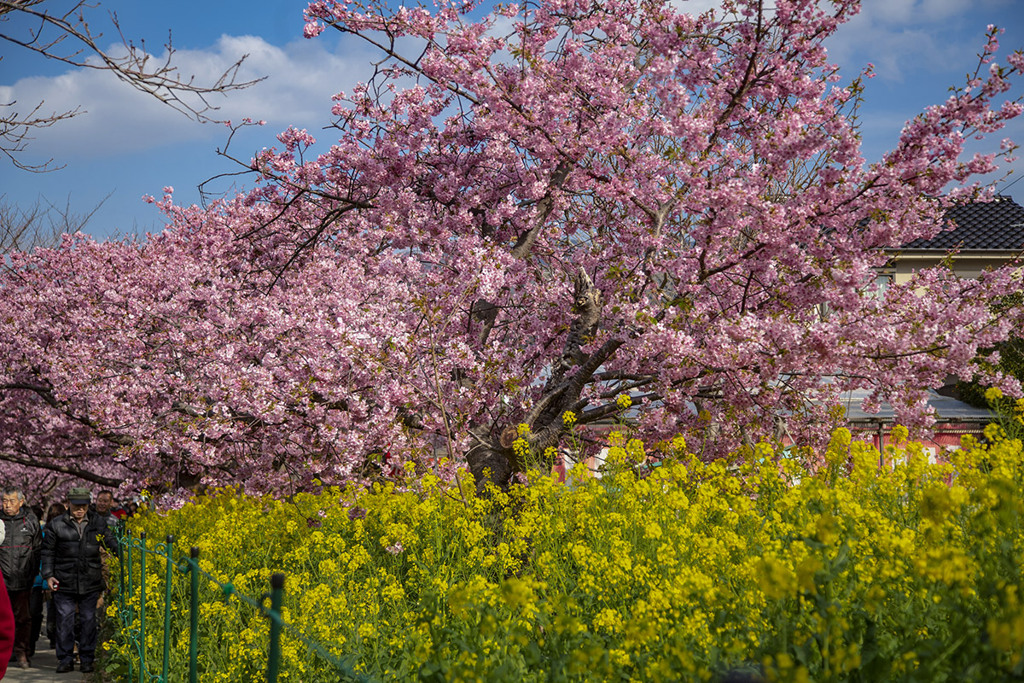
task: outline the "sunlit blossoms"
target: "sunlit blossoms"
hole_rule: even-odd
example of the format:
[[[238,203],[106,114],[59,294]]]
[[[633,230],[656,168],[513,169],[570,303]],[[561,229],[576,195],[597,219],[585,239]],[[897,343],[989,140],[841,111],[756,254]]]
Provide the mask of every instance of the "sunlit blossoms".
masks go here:
[[[256,189],[205,209],[176,207],[165,197],[168,230],[138,243],[99,244],[74,236],[54,250],[12,255],[0,279],[0,459],[163,491],[235,482],[255,491],[292,491],[322,481],[392,477],[406,466],[447,475],[460,461],[500,482],[567,446],[601,449],[586,429],[599,421],[628,421],[650,444],[679,433],[706,458],[763,438],[823,439],[836,420],[835,399],[845,389],[865,386],[896,406],[899,419],[916,429],[929,424],[923,392],[949,375],[975,376],[974,356],[1024,324],[1019,309],[994,315],[988,305],[1022,284],[1010,268],[965,282],[938,268],[881,292],[873,283],[886,249],[938,233],[945,209],[974,196],[971,179],[1014,151],[997,133],[1022,107],[1001,99],[1024,63],[1017,53],[1001,62],[993,28],[976,78],[907,124],[895,149],[876,161],[862,159],[855,111],[863,86],[859,77],[844,83],[821,44],[859,9],[854,1],[727,2],[728,11],[689,16],[673,3],[551,0],[525,9],[505,7],[482,19],[472,7],[444,3],[433,11],[316,1],[307,9],[307,37],[332,29],[362,37],[382,51],[376,81],[335,97],[338,143],[316,155],[309,132],[291,130],[251,161]],[[962,158],[965,140],[991,134],[992,154]],[[990,377],[1009,396],[1021,392],[1014,380]]]

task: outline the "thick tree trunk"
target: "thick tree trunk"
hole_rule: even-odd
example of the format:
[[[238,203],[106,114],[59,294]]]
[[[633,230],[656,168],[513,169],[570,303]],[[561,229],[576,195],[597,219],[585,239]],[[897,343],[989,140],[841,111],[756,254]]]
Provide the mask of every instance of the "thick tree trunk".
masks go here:
[[[478,490],[482,490],[487,482],[491,482],[503,488],[507,487],[515,471],[511,456],[512,450],[498,445],[479,444],[467,453],[466,458],[469,469],[475,480]]]

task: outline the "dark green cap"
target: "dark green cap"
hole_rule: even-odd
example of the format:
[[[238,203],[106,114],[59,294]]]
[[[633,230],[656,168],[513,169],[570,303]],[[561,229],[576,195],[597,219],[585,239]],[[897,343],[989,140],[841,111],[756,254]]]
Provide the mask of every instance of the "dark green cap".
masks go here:
[[[74,487],[69,492],[67,498],[70,503],[81,504],[89,504],[91,501],[91,493],[90,489],[83,487]]]

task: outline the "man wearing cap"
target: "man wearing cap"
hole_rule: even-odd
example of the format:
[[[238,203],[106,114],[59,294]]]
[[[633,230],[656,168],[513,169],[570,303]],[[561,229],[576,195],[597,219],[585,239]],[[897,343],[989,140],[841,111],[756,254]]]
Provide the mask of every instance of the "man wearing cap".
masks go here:
[[[83,673],[93,671],[97,638],[96,606],[104,587],[100,549],[103,545],[116,554],[118,550],[116,538],[102,517],[89,509],[92,494],[88,488],[72,488],[68,495],[68,511],[48,521],[43,539],[41,576],[53,592],[53,605],[57,612],[56,654],[58,659],[57,674],[73,671],[75,613],[77,608],[81,625],[79,644],[80,668]]]
[[[30,648],[31,616],[29,605],[33,582],[39,566],[41,537],[38,519],[29,506],[25,504],[25,498],[21,490],[16,488],[3,489],[0,516],[5,531],[3,540],[0,544],[0,566],[15,619],[16,627],[13,660],[19,667],[30,668],[29,655]]]

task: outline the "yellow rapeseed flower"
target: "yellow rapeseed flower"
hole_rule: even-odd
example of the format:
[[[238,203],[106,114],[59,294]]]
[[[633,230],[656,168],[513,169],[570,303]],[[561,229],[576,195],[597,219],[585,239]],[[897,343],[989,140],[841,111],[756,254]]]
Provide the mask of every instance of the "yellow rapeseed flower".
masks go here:
[[[201,665],[211,680],[250,681],[264,672],[269,625],[241,596],[258,599],[277,570],[287,573],[284,619],[294,629],[373,680],[547,680],[552,661],[580,680],[706,680],[741,661],[762,662],[767,680],[841,680],[871,676],[860,667],[867,618],[879,636],[871,664],[893,680],[909,677],[957,678],[952,662],[970,662],[980,680],[1005,680],[1024,654],[1024,620],[1015,550],[1024,546],[1019,514],[1024,508],[1024,444],[1008,438],[987,444],[967,437],[946,464],[930,464],[913,442],[899,447],[894,469],[879,468],[877,450],[841,431],[832,436],[833,454],[803,448],[779,464],[770,445],[757,445],[734,459],[708,463],[684,454],[685,444],[671,440],[672,454],[656,469],[629,468],[626,458],[644,457],[645,445],[619,433],[609,437],[610,462],[601,479],[575,474],[564,483],[540,470],[529,472],[525,484],[480,495],[430,475],[404,485],[325,487],[284,500],[244,496],[236,491],[212,492],[180,510],[139,515],[128,524],[153,539],[173,534],[180,548],[201,547],[201,567],[237,591],[229,599],[216,583],[201,582],[202,631],[218,637],[200,642]],[[338,679],[336,672],[287,629],[280,680],[314,683]],[[147,611],[162,608],[164,565],[150,555],[145,588]],[[138,657],[135,643],[118,633],[106,646],[113,665],[126,670]],[[172,620],[172,664],[178,671],[187,654],[187,619]],[[133,555],[135,581],[122,603],[137,615],[141,603],[138,557]],[[158,624],[146,637],[147,659],[159,662],[163,635]],[[174,572],[176,600],[187,595],[188,573]],[[116,621],[125,613],[113,595],[106,611]],[[528,431],[515,440],[528,448]],[[111,557],[112,579],[120,562]]]

